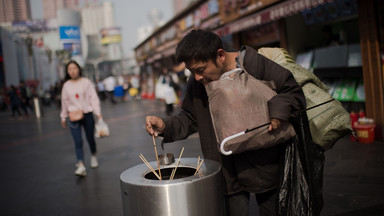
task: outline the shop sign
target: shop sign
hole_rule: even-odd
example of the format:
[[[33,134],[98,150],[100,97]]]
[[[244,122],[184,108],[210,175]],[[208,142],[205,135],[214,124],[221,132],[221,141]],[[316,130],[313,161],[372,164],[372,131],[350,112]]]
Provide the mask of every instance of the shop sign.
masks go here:
[[[218,16],[215,16],[207,20],[202,23],[200,28],[203,29],[213,29],[220,25],[221,24],[221,20],[220,16],[216,15]]]
[[[158,44],[156,39],[154,36],[153,39],[152,37],[150,41],[149,39],[149,43],[150,51],[151,51],[155,49],[156,46],[157,48],[157,44]]]
[[[144,44],[144,51],[145,53],[149,53],[151,49],[150,42],[148,42]]]
[[[219,12],[219,5],[217,0],[209,0],[208,2],[208,6],[209,16],[213,15]]]
[[[183,32],[186,30],[186,26],[185,19],[181,19],[178,23],[179,29],[182,33]]]
[[[101,38],[101,44],[105,45],[115,43],[120,43],[122,39],[121,36],[121,32],[120,28],[116,27],[111,27],[109,28],[104,28],[100,30]]]
[[[246,43],[252,45],[257,45],[266,44],[278,41],[280,40],[279,31],[277,24],[277,22],[273,22],[267,25],[262,25],[255,28],[253,28],[244,32],[244,35]]]
[[[199,8],[200,12],[200,19],[203,20],[208,18],[209,16],[208,4],[206,3],[205,3]]]
[[[338,0],[333,2],[329,2],[326,4],[316,6],[318,7],[314,7],[311,9],[306,9],[302,11],[302,15],[306,25],[309,25],[326,21],[329,21],[340,17],[354,15],[352,14],[357,14],[357,8],[356,1],[352,0]]]
[[[72,56],[79,55],[81,54],[81,44],[79,43],[63,43],[63,49],[66,50],[70,51],[70,52]]]
[[[163,55],[163,57],[167,57],[172,55],[175,54],[176,50],[177,42],[179,41],[175,41],[175,43],[170,43],[167,49],[166,49],[162,51]]]
[[[216,33],[225,33],[230,34],[244,30],[252,27],[270,22],[276,20],[298,13],[306,9],[310,9],[329,2],[333,2],[335,0],[290,0],[283,2],[271,7],[260,11],[253,14],[240,19],[228,25],[226,30],[224,32],[220,29],[216,30]]]
[[[161,53],[158,53],[152,56],[153,57],[148,58],[148,61],[146,62],[151,63],[155,61],[160,59],[161,57]]]
[[[193,15],[191,14],[189,15],[185,18],[185,25],[186,29],[188,29],[193,26]]]
[[[137,49],[135,53],[136,53],[136,56],[142,56],[143,55],[143,51],[141,47]]]
[[[194,13],[194,21],[195,27],[199,27],[201,22],[201,19],[200,10],[195,10]]]
[[[223,0],[221,1],[220,10],[220,14],[221,18],[224,23],[227,23],[236,19],[242,16],[250,13],[260,9],[277,2],[282,0]]]
[[[219,12],[219,5],[218,0],[208,0],[210,1],[206,2],[200,6],[201,7],[194,11],[193,16],[194,26],[196,27],[200,27],[200,24],[205,20],[211,17]]]
[[[179,41],[176,39],[173,40],[168,42],[161,45],[157,47],[155,51],[159,53],[163,53],[167,51],[168,50],[173,47],[174,48],[175,48]]]
[[[60,40],[64,43],[80,43],[80,28],[77,26],[60,26],[59,28],[60,36]]]
[[[229,26],[225,26],[225,27],[219,29],[214,32],[220,36],[220,37],[224,37],[229,34],[230,34]]]

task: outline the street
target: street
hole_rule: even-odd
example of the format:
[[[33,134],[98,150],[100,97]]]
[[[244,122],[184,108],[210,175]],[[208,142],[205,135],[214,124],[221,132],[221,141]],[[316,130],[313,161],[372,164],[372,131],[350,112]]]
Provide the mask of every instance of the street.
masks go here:
[[[84,138],[84,144],[85,162],[88,176],[81,178],[74,175],[76,160],[73,141],[68,127],[64,129],[60,126],[59,110],[56,106],[44,107],[44,116],[40,119],[36,119],[32,113],[29,118],[18,120],[10,120],[10,111],[0,112],[0,215],[57,216],[55,215],[72,216],[92,215],[97,216],[119,216],[123,215],[120,187],[120,174],[127,169],[138,164],[142,164],[138,154],[142,154],[150,161],[156,161],[152,139],[146,132],[144,128],[144,119],[146,115],[157,115],[161,117],[165,117],[165,107],[162,102],[155,100],[133,100],[114,104],[107,101],[102,102],[102,114],[110,129],[111,133],[109,137],[96,139],[98,151],[99,167],[92,170],[89,164],[90,155],[89,146]],[[336,144],[334,148],[326,152],[326,160],[324,172],[324,199],[325,205],[321,215],[384,215],[384,143],[360,144],[350,141],[349,137],[344,137]],[[158,154],[167,153],[173,153],[176,157],[185,146],[183,157],[197,158],[202,156],[197,133],[186,140],[165,144],[165,150],[160,149],[160,140],[157,138]],[[251,204],[251,213],[255,212],[256,205]]]

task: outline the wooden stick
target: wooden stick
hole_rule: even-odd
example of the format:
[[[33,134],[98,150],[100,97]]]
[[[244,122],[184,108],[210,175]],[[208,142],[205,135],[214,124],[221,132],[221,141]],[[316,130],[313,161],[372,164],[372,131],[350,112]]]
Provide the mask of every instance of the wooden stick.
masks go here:
[[[141,153],[139,156],[140,158],[147,166],[154,174],[159,180],[161,180],[160,177],[152,167],[146,159]]]
[[[200,156],[198,156],[197,164],[196,169],[199,165],[200,161]],[[195,174],[196,174],[196,173],[195,172]]]
[[[162,180],[162,178],[161,174],[159,161],[158,156],[156,145],[155,139],[154,135],[152,135],[153,141],[155,152],[157,162],[159,175],[160,176],[160,180]]]
[[[138,156],[142,159],[142,160],[152,172],[154,172],[154,174],[158,174],[155,172],[154,171],[155,171],[146,159],[142,154]]]
[[[181,152],[177,163],[175,167],[172,172],[170,179],[171,180],[173,180],[174,176],[176,172],[176,170],[180,162],[180,160],[184,150],[184,147],[183,147]]]
[[[139,156],[147,166],[154,174],[160,181],[160,177],[158,175],[149,163],[142,154]]]
[[[194,175],[196,175],[198,172],[200,168],[204,161],[204,158],[198,166]]]
[[[196,167],[196,171],[194,175],[196,175],[198,166],[199,166],[200,160],[200,156],[198,156],[197,164]]]

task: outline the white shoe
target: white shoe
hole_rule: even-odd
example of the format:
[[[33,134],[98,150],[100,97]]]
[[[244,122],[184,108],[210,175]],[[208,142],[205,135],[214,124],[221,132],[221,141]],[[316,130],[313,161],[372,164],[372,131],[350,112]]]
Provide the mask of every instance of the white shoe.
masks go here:
[[[78,165],[78,167],[75,172],[76,175],[81,176],[86,176],[86,170],[85,166],[82,165]]]
[[[96,156],[91,156],[91,160],[90,164],[92,168],[97,168],[98,166],[98,161]]]

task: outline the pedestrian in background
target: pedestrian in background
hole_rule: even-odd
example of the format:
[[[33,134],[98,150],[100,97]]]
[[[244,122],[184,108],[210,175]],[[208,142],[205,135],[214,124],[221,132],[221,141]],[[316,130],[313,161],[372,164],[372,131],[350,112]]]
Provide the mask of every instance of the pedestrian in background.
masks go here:
[[[7,100],[5,89],[6,88],[1,88],[0,91],[0,111],[4,111],[8,109]]]
[[[96,79],[96,85],[98,94],[101,101],[104,101],[106,97],[105,92],[105,87],[103,81],[98,79],[97,81]]]
[[[105,79],[104,80],[103,82],[109,98],[110,98],[110,100],[114,105],[116,102],[114,98],[114,92],[116,84],[116,82],[115,78],[111,75],[109,76]]]
[[[174,109],[173,105],[177,102],[177,98],[176,94],[178,87],[177,82],[177,75],[176,78],[172,75],[172,70],[168,68],[164,67],[162,73],[159,78],[157,84],[158,86],[156,91],[161,91],[159,98],[163,100],[165,104],[166,114],[168,116],[172,115]]]
[[[17,88],[13,85],[11,85],[9,90],[7,94],[9,98],[12,113],[11,120],[14,120],[16,111],[20,119],[21,117],[22,119],[22,115],[19,108],[20,108],[21,104],[22,103],[20,98],[17,92]]]
[[[95,126],[94,113],[100,121],[102,119],[100,103],[97,93],[93,85],[89,79],[82,76],[81,68],[76,61],[70,61],[66,66],[66,76],[61,95],[61,101],[62,107],[60,115],[62,127],[66,128],[66,120],[69,116],[69,124],[71,133],[75,143],[75,149],[77,161],[75,174],[79,176],[86,176],[86,169],[84,163],[84,158],[82,134],[82,128],[83,126],[92,156],[91,155],[90,166],[94,168],[98,167],[98,161],[96,155],[97,152],[95,138]]]
[[[21,100],[21,107],[25,113],[25,116],[28,117],[28,109],[30,109],[33,113],[33,108],[30,102],[31,94],[31,90],[26,86],[24,81],[22,79],[19,83],[19,87]]]

